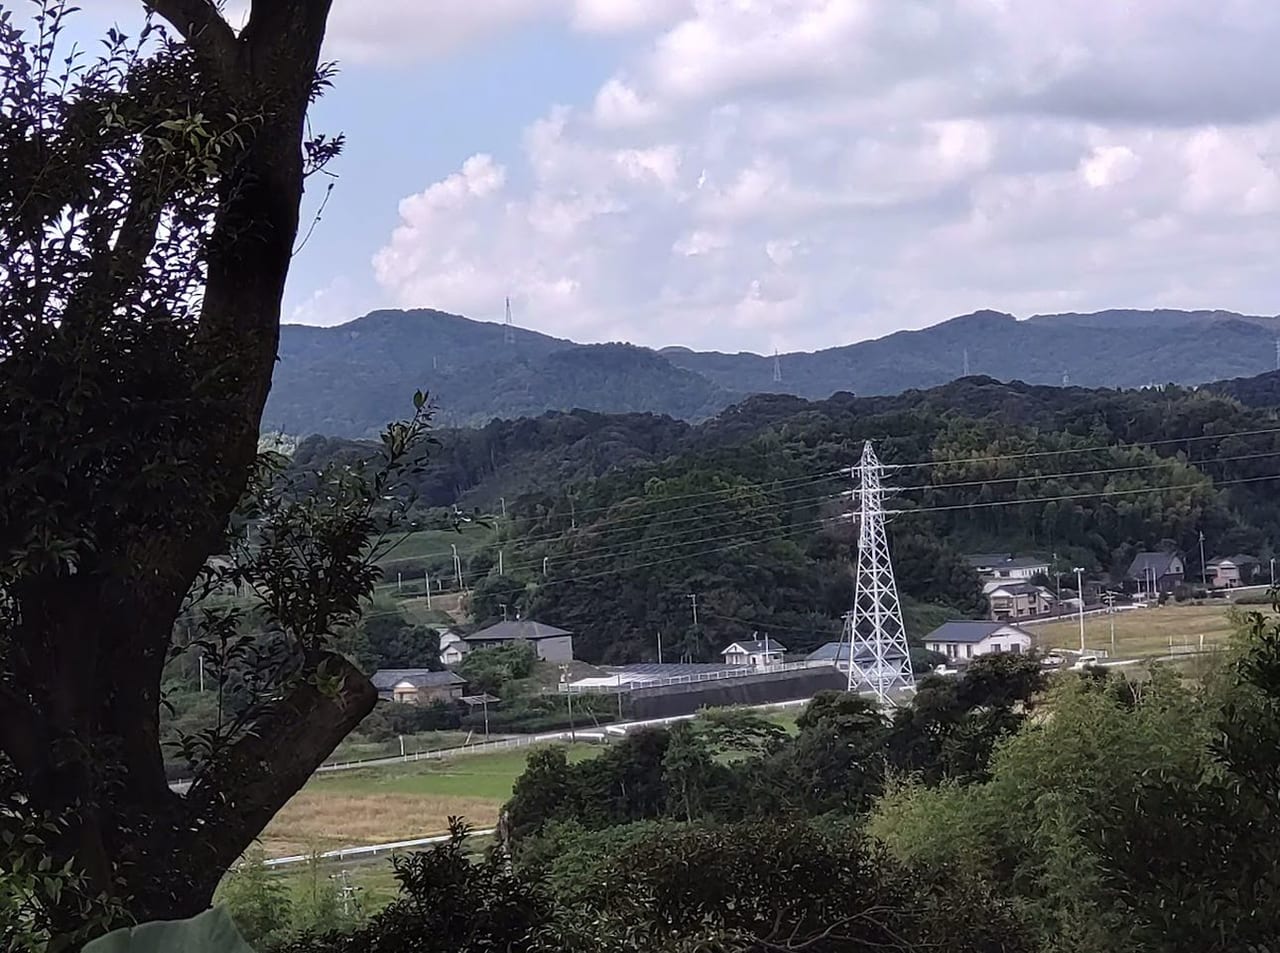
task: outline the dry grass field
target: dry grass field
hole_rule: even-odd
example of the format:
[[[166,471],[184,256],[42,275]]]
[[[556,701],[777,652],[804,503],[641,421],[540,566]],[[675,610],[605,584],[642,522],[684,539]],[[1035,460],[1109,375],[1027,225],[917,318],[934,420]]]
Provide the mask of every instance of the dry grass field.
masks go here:
[[[1201,635],[1206,649],[1223,646],[1235,630],[1228,616],[1231,606],[1223,604],[1209,605],[1170,605],[1085,617],[1085,635],[1087,649],[1111,651],[1111,627],[1114,622],[1116,657],[1155,656],[1170,654],[1170,646],[1199,648]],[[1079,626],[1075,617],[1047,624],[1027,626],[1037,648],[1043,651],[1055,648],[1071,649],[1079,647]]]
[[[523,772],[530,747],[489,754],[471,754],[445,760],[426,761],[326,774],[313,778],[275,817],[260,839],[268,858],[424,837],[445,833],[450,815],[463,817],[476,828],[490,827],[496,822],[501,805],[509,798],[516,778]],[[597,748],[580,744],[570,749],[570,757],[576,760],[595,755]]]

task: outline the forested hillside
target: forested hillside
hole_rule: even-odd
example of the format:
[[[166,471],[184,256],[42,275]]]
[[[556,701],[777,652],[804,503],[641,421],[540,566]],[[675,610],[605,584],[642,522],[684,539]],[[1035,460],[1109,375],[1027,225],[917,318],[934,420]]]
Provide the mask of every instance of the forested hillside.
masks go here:
[[[1122,573],[1137,550],[1167,547],[1185,551],[1196,574],[1199,532],[1205,533],[1207,551],[1272,555],[1280,524],[1273,477],[1280,471],[1280,421],[1273,410],[1250,408],[1214,393],[1177,388],[1122,392],[1007,384],[971,377],[937,389],[864,399],[847,395],[812,403],[785,396],[753,398],[697,427],[647,415],[614,416],[580,413],[492,424],[478,431],[448,431],[419,478],[422,520],[430,519],[430,507],[460,506],[494,515],[498,542],[475,556],[465,572],[477,615],[497,614],[500,603],[577,632],[581,655],[594,661],[653,657],[659,636],[671,657],[707,658],[733,638],[764,630],[796,649],[811,648],[837,633],[852,596],[849,566],[856,553],[848,471],[870,439],[890,471],[895,515],[890,530],[900,586],[908,600],[908,626],[917,635],[942,617],[979,611],[977,581],[959,556],[965,551],[1016,550],[1054,556],[1062,570],[1081,565],[1099,580]],[[310,467],[336,450],[358,453],[357,444],[312,439],[300,449],[296,462]],[[425,555],[396,567],[410,574],[423,566]],[[690,595],[698,595],[699,625],[693,627]]]
[[[1135,387],[1170,382],[1194,384],[1273,370],[1278,320],[1220,312],[1163,311],[1046,315],[1024,319],[984,310],[914,331],[902,331],[877,339],[775,358],[749,353],[726,354],[671,347],[656,351],[619,344],[585,346],[534,332],[432,311],[380,311],[335,328],[283,327],[280,356],[264,420],[264,428],[301,436],[313,433],[358,437],[372,435],[399,412],[404,396],[422,388],[434,395],[442,423],[455,427],[576,408],[615,413],[647,411],[692,421],[704,420],[748,394],[781,393],[822,400],[838,392],[874,395],[937,386],[970,373],[1043,384],[1071,383],[1092,387]]]

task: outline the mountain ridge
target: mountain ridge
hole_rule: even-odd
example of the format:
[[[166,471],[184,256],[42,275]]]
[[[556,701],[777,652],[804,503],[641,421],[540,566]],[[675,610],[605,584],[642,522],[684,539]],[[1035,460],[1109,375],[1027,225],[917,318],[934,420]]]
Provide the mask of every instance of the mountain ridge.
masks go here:
[[[1023,319],[995,310],[979,310],[921,329],[899,330],[875,339],[774,357],[747,352],[732,354],[674,346],[652,349],[624,343],[583,344],[534,331],[432,310],[378,310],[333,328],[283,325],[276,377],[264,417],[264,429],[302,435],[368,436],[407,411],[409,395],[419,388],[431,393],[444,426],[477,426],[491,420],[535,416],[548,411],[581,409],[608,413],[653,412],[696,423],[751,395],[777,393],[821,400],[841,391],[870,396],[936,387],[970,373],[1037,384],[1124,388],[1159,383],[1199,384],[1248,377],[1272,370],[1280,319],[1229,311],[1124,310],[1036,315]]]

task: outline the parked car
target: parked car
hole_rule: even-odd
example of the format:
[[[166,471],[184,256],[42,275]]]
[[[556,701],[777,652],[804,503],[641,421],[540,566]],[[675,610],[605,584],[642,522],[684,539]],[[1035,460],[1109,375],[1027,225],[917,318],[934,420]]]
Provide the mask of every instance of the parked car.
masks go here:
[[[1056,667],[1065,664],[1066,659],[1062,656],[1056,653],[1051,653],[1041,658],[1041,665],[1048,667]]]
[[[1099,657],[1094,654],[1081,654],[1072,666],[1073,670],[1081,670],[1089,666],[1099,665]]]

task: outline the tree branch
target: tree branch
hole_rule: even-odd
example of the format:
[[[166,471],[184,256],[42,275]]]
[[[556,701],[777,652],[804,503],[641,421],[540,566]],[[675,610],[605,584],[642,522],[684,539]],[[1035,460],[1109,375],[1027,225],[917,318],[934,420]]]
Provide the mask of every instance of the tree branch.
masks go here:
[[[373,709],[378,695],[369,680],[341,655],[325,651],[311,671],[312,677],[304,678],[255,725],[251,732],[230,745],[194,782],[187,796],[195,841],[189,853],[194,870],[205,864],[216,878],[244,852],[276,813],[300,789],[344,737]],[[320,685],[331,680],[337,683],[336,691],[327,691]]]
[[[231,80],[235,74],[235,66],[239,53],[239,43],[234,32],[211,0],[142,0],[145,6],[169,22],[193,48],[198,56],[218,71],[222,80]]]

